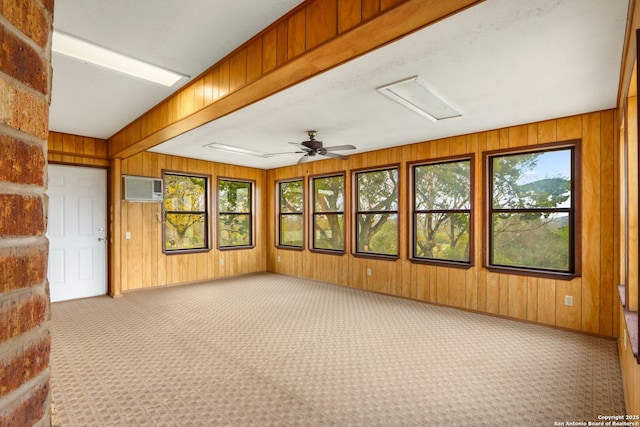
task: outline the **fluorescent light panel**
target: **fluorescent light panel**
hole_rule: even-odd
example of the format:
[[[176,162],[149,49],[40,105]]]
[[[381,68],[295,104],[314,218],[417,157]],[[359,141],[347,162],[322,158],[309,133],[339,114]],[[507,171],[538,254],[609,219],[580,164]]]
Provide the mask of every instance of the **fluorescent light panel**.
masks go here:
[[[248,155],[266,158],[274,156],[273,155],[252,150],[234,146],[224,144],[215,142],[205,145],[205,147],[233,153],[238,154]]]
[[[461,113],[438,95],[428,86],[426,82],[417,76],[378,88],[376,89],[382,94],[421,115],[433,121],[437,121],[461,116]]]
[[[188,76],[159,67],[113,51],[66,33],[54,29],[52,40],[52,48],[53,52],[116,71],[149,81],[169,87],[173,85],[183,78],[188,78]]]

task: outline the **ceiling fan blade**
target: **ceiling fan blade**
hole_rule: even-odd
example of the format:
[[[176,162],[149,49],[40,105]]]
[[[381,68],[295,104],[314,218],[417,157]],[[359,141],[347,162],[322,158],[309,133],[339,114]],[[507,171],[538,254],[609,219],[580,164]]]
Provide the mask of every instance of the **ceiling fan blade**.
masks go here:
[[[307,159],[308,155],[307,154],[303,155],[298,161],[297,164],[305,163]]]
[[[336,146],[324,147],[325,150],[330,151],[334,151],[347,150],[356,149],[356,147],[352,145],[338,145],[340,146]]]
[[[297,147],[302,150],[304,151],[302,152],[307,152],[311,150],[311,148],[306,146],[307,145],[303,145],[304,143],[301,144],[301,143],[290,142],[288,143]]]
[[[322,155],[342,160],[346,160],[350,157],[339,154],[330,152],[324,152],[326,153],[322,153]]]

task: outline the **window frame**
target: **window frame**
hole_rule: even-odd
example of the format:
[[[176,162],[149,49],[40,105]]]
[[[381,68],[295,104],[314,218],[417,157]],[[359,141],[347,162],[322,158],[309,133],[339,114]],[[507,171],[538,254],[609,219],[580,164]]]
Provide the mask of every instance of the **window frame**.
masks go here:
[[[400,253],[401,249],[400,244],[400,200],[402,180],[400,166],[400,164],[394,164],[378,166],[371,168],[366,168],[356,169],[351,171],[352,179],[353,196],[352,235],[353,242],[351,256],[362,258],[370,258],[395,261],[400,258]],[[358,249],[358,216],[362,214],[395,214],[396,216],[396,223],[397,253],[394,255],[377,253],[361,252]],[[397,209],[394,211],[359,211],[359,194],[358,175],[367,173],[380,172],[389,170],[395,170],[397,174],[397,190],[396,203]]]
[[[297,177],[295,178],[280,180],[276,181],[276,227],[275,244],[276,248],[289,250],[300,251],[305,250],[306,238],[306,211],[305,207],[306,203],[306,187],[304,177]],[[282,212],[281,205],[282,196],[281,189],[282,189],[281,184],[296,182],[299,181],[302,187],[302,203],[300,212]],[[301,230],[302,234],[302,242],[301,246],[286,245],[281,242],[281,236],[282,220],[283,216],[300,216],[302,220],[302,226]]]
[[[255,247],[255,213],[255,181],[253,180],[241,179],[229,177],[218,176],[216,182],[216,232],[217,230],[216,246],[219,251],[239,250],[246,249],[251,249]],[[222,246],[220,243],[220,215],[248,215],[250,227],[249,232],[249,237],[250,243],[247,245]],[[250,187],[249,195],[250,201],[249,206],[250,208],[248,213],[244,212],[220,212],[220,182],[222,181],[248,183]]]
[[[348,200],[349,202],[346,175],[345,171],[339,171],[333,173],[314,175],[309,176],[309,195],[308,199],[310,204],[310,210],[311,219],[309,222],[310,233],[309,234],[309,251],[316,253],[328,254],[341,256],[347,254],[347,241],[346,236],[348,216],[346,213],[349,209]],[[316,216],[321,215],[328,215],[342,215],[343,219],[343,248],[339,250],[335,249],[315,248],[316,237],[315,232]],[[316,212],[316,194],[315,183],[316,179],[331,178],[333,177],[341,177],[343,181],[343,211],[321,212]]]
[[[484,187],[483,191],[484,207],[484,227],[485,235],[483,249],[484,266],[489,271],[493,272],[563,280],[570,280],[581,276],[582,254],[581,218],[582,212],[582,200],[581,181],[582,177],[581,164],[581,139],[570,140],[537,145],[487,151],[483,152],[483,165]],[[528,209],[528,211],[561,212],[567,212],[569,216],[570,237],[569,244],[569,271],[563,271],[525,267],[507,266],[492,264],[493,241],[492,236],[493,194],[492,190],[493,182],[492,160],[496,157],[567,150],[571,149],[571,201],[570,208]],[[526,213],[527,209],[510,209],[515,213]]]
[[[208,174],[202,174],[163,169],[161,175],[163,182],[163,198],[161,206],[162,224],[162,252],[166,255],[171,255],[188,254],[209,252],[212,248],[212,239],[210,221],[211,223],[211,212],[212,208],[210,195],[211,191],[211,184],[212,176]],[[167,211],[165,207],[165,192],[167,187],[165,181],[165,175],[175,175],[179,176],[201,178],[205,179],[205,209],[204,214],[205,218],[204,222],[205,232],[206,246],[202,248],[180,249],[170,250],[166,249],[166,217],[167,213],[182,214],[203,214],[199,211]]]
[[[475,265],[474,257],[475,253],[475,217],[474,213],[475,207],[475,152],[461,155],[441,157],[425,160],[421,160],[408,163],[409,191],[408,193],[410,209],[408,213],[408,218],[409,228],[411,235],[408,244],[409,261],[416,264],[421,264],[441,266],[452,268],[469,269]],[[415,174],[416,168],[423,166],[462,162],[463,161],[468,161],[470,166],[469,170],[470,178],[469,200],[470,208],[462,210],[416,210],[416,195]],[[416,226],[416,216],[420,213],[431,213],[435,212],[456,213],[464,211],[469,213],[469,261],[461,261],[431,258],[425,258],[416,256],[417,233]]]

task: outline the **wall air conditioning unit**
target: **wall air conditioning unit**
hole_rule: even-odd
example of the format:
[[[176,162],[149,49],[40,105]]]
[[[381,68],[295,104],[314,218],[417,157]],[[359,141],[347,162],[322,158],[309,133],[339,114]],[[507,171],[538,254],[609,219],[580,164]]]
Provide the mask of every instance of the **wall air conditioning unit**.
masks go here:
[[[123,175],[123,199],[127,201],[140,202],[162,202],[163,198],[163,183],[162,179],[158,178],[145,177],[137,176]]]

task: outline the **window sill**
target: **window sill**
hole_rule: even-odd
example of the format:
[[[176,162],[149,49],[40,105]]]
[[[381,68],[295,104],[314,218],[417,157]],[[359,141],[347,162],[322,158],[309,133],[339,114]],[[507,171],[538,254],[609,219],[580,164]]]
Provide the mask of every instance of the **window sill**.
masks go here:
[[[369,254],[365,253],[352,253],[352,256],[358,258],[374,259],[378,260],[389,261],[397,261],[399,258],[399,256],[395,255]]]
[[[244,246],[234,246],[218,247],[217,249],[220,251],[242,250],[253,249],[255,248],[255,245],[248,245]]]
[[[455,268],[467,270],[474,266],[470,263],[460,262],[442,260],[438,260],[417,258],[409,258],[410,262],[414,264],[420,264],[438,266],[450,268]]]
[[[496,273],[508,274],[526,276],[559,280],[569,281],[581,276],[579,274],[571,273],[565,273],[549,271],[539,270],[533,270],[518,268],[511,267],[507,267],[489,266],[485,265],[485,267],[488,271]]]
[[[635,357],[640,365],[639,338],[639,334],[638,327],[639,323],[638,316],[638,312],[635,312],[626,310],[625,291],[624,285],[618,285],[618,289],[621,302],[624,310],[624,314],[626,325],[626,329],[628,332],[629,340],[632,351]]]
[[[286,250],[299,251],[303,251],[305,247],[290,246],[276,245],[274,246],[278,249]]]
[[[310,249],[310,252],[314,253],[328,255],[343,256],[347,253],[345,251],[341,250],[340,251],[334,250],[313,249],[312,249]]]

